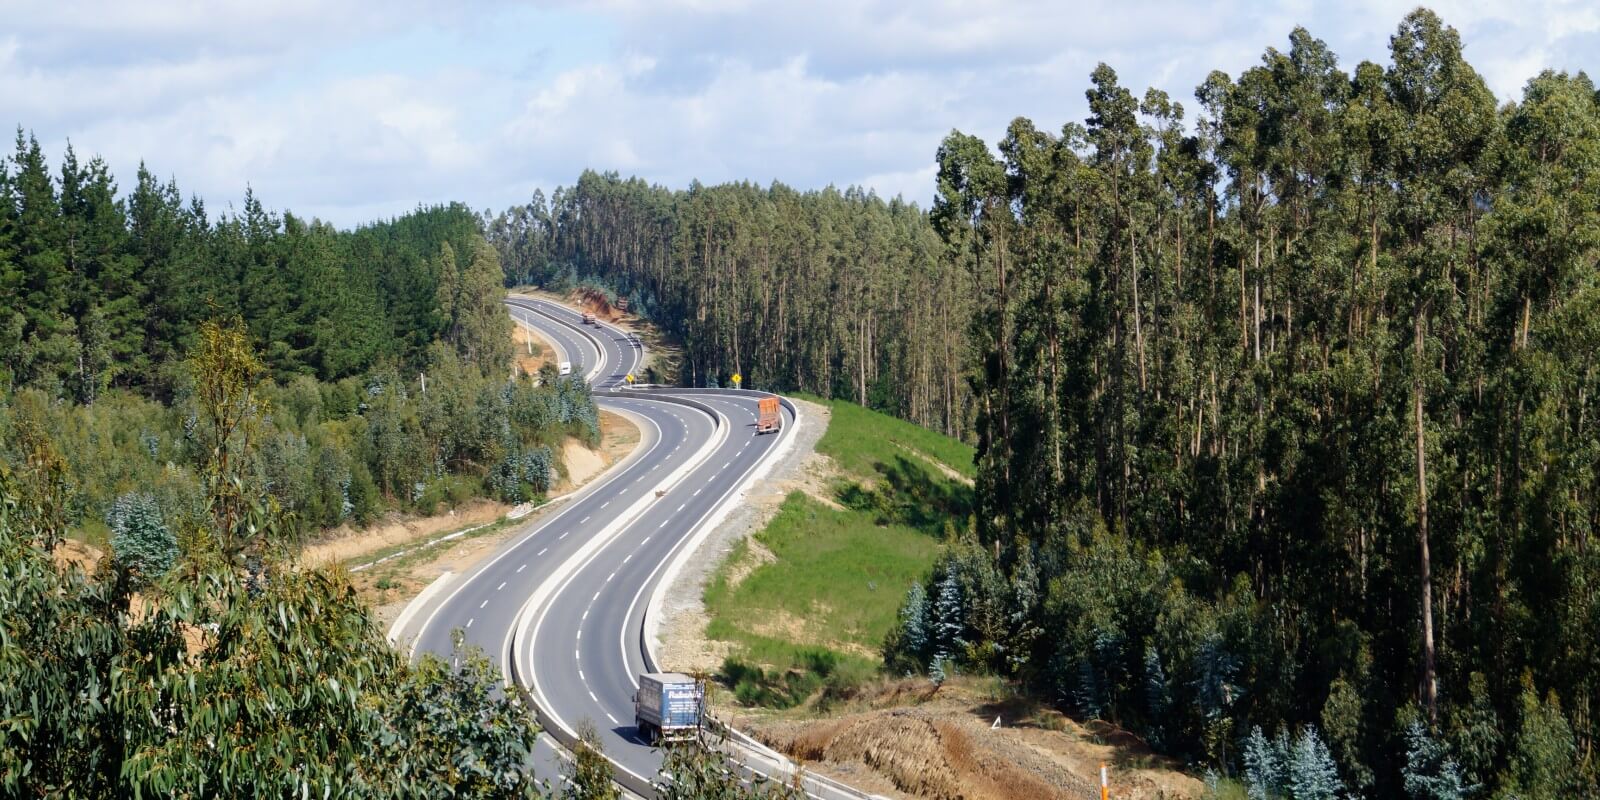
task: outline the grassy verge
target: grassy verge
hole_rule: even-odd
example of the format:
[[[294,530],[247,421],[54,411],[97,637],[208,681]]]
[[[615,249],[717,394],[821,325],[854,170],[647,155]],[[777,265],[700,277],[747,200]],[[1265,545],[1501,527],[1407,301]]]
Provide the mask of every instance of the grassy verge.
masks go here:
[[[346,559],[343,563],[347,568],[371,563],[371,569],[391,570],[408,568],[426,557],[431,558],[439,547],[468,541],[497,533],[514,520],[501,517],[491,522],[478,525],[467,525],[433,535],[419,541],[399,543]],[[442,539],[464,533],[446,542]]]
[[[879,651],[909,587],[932,568],[947,527],[963,524],[971,504],[971,486],[959,477],[972,473],[972,447],[897,419],[841,401],[816,401],[831,406],[832,418],[816,449],[832,458],[843,474],[830,490],[843,508],[835,508],[802,492],[791,492],[767,527],[736,547],[709,582],[704,597],[709,618],[708,637],[735,645],[720,674],[742,703],[774,707],[792,707],[821,690],[844,690],[871,677],[882,667]]]
[[[907,589],[931,567],[938,545],[918,530],[902,525],[880,526],[861,512],[834,510],[800,492],[791,493],[770,525],[754,537],[775,559],[736,579],[741,564],[748,563],[751,548],[741,544],[708,586],[704,596],[711,619],[708,636],[735,643],[738,656],[727,677],[744,699],[761,699],[768,705],[791,705],[809,694],[810,678],[856,680],[870,676],[879,666],[878,648],[891,625]],[[765,697],[755,687],[763,683],[778,684],[785,690]],[[768,681],[764,667],[774,669],[776,677]]]
[[[817,450],[831,457],[843,471],[858,478],[869,479],[879,470],[879,465],[893,464],[896,458],[911,455],[937,462],[968,479],[975,478],[975,448],[962,442],[906,421],[873,411],[846,401],[801,396],[806,399],[829,406],[832,416],[828,430],[818,443]]]

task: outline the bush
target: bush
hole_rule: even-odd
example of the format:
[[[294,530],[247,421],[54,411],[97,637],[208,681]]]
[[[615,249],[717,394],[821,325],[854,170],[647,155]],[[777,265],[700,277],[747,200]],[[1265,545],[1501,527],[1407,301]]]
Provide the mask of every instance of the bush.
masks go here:
[[[870,665],[853,662],[826,648],[810,647],[800,649],[787,669],[767,670],[736,657],[725,658],[719,677],[724,684],[732,688],[735,696],[742,705],[784,709],[797,706],[822,689],[820,704],[824,706],[836,700],[847,697],[873,676],[874,672]]]

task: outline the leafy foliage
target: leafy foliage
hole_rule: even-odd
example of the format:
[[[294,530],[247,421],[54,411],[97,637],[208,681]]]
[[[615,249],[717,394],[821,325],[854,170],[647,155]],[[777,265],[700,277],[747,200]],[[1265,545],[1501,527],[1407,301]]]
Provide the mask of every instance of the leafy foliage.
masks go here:
[[[757,775],[748,785],[741,784],[736,775],[731,775],[727,764],[717,749],[699,742],[690,742],[667,747],[656,789],[659,800],[799,800],[807,796],[799,788],[772,782]]]
[[[1600,96],[1588,75],[1542,72],[1502,109],[1464,57],[1460,36],[1433,13],[1419,8],[1397,26],[1387,64],[1361,63],[1346,72],[1326,45],[1301,28],[1237,77],[1214,72],[1196,91],[1197,115],[1158,90],[1135,95],[1103,64],[1089,77],[1089,119],[1052,134],[1018,118],[996,148],[957,131],[942,143],[932,223],[974,291],[967,329],[978,465],[972,527],[924,586],[933,608],[957,576],[965,647],[947,649],[960,667],[1010,674],[1066,708],[1104,717],[1227,773],[1239,768],[1238,731],[1325,729],[1296,759],[1376,796],[1449,795],[1481,783],[1487,793],[1574,797],[1596,792],[1594,696],[1600,680],[1596,481],[1600,262]],[[902,625],[889,655],[927,665],[935,653],[908,653],[904,628],[941,624],[937,611]],[[1030,609],[1005,589],[1031,564],[1044,597]],[[998,613],[1052,633],[1026,643],[992,621]],[[1407,729],[1415,714],[1432,745],[1421,747]],[[1167,686],[1166,711],[1150,701],[1152,685]],[[1274,794],[1298,792],[1286,782],[1264,782]]]
[[[141,615],[129,615],[124,584],[57,568],[42,550],[18,537],[11,521],[20,502],[5,469],[0,508],[0,638],[0,778],[8,796],[68,795],[78,797],[260,795],[395,797],[455,795],[485,797],[532,794],[532,778],[523,770],[537,733],[527,710],[497,696],[498,674],[479,654],[463,653],[459,670],[429,659],[413,669],[389,648],[347,582],[328,573],[285,569],[252,576],[225,570],[166,587]]]
[[[605,757],[598,733],[591,722],[580,723],[579,739],[574,748],[573,757],[569,765],[564,788],[559,796],[563,800],[617,800],[621,794],[613,781],[611,764]]]

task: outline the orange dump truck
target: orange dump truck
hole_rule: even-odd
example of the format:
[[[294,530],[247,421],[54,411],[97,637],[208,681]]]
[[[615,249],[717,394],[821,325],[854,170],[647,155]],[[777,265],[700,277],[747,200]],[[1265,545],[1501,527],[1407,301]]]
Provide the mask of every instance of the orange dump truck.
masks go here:
[[[763,397],[758,400],[758,416],[756,428],[756,434],[776,432],[781,428],[781,421],[778,397]]]

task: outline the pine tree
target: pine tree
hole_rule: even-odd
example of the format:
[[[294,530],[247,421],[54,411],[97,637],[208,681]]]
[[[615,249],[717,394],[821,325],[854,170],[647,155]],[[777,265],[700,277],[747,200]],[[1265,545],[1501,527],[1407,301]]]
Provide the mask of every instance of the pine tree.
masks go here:
[[[920,662],[927,657],[929,645],[928,622],[929,612],[926,592],[920,582],[916,582],[909,588],[899,613],[900,642],[904,652]]]
[[[1344,788],[1336,766],[1329,751],[1313,727],[1308,725],[1303,727],[1295,740],[1287,761],[1287,768],[1289,796],[1296,800],[1339,800],[1344,794]]]
[[[1462,800],[1472,794],[1475,788],[1467,785],[1456,762],[1450,757],[1445,744],[1432,737],[1420,720],[1414,720],[1405,728],[1406,758],[1402,770],[1405,792],[1414,800]]]
[[[171,568],[180,553],[176,538],[164,522],[155,498],[148,494],[127,492],[116,499],[107,515],[107,524],[112,529],[111,548],[117,564],[132,573],[137,583],[153,581],[159,578]]]
[[[1267,739],[1259,726],[1254,726],[1242,746],[1241,753],[1244,764],[1244,777],[1249,800],[1277,800],[1284,797],[1288,788],[1289,774],[1289,746],[1287,735],[1282,731],[1273,739]]]
[[[960,657],[966,645],[963,637],[965,630],[965,607],[962,588],[952,564],[948,566],[940,583],[934,604],[933,621],[933,647],[935,660],[949,667]]]

